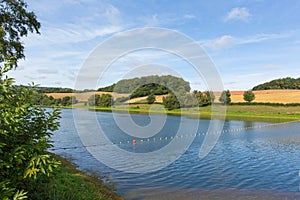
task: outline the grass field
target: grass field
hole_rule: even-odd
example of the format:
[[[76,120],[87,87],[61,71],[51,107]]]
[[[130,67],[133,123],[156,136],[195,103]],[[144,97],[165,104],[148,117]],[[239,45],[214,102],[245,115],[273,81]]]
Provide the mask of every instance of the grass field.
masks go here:
[[[260,121],[271,122],[278,123],[276,122],[299,121],[300,119],[300,106],[277,106],[255,105],[230,105],[226,107],[227,111],[225,115],[226,120],[232,120],[255,121]],[[119,112],[145,113],[149,113],[149,109],[151,108],[151,113],[163,114],[166,113],[172,115],[182,115],[204,119],[211,119],[211,106],[204,107],[200,107],[198,111],[194,108],[189,108],[173,110],[164,110],[162,107],[158,106],[156,110],[153,106],[146,104],[131,104],[128,106],[123,105],[121,106],[115,106],[112,108],[94,107],[90,107],[90,109],[98,111],[109,111],[113,110]],[[224,113],[220,114],[219,112],[219,116],[224,116]]]

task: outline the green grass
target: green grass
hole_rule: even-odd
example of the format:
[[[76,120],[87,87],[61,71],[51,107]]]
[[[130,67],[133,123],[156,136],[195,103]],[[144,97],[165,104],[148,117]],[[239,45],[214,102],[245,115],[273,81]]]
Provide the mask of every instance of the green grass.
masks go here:
[[[282,122],[300,120],[300,106],[281,106],[259,105],[228,105],[226,114],[225,119],[228,120],[258,121],[271,122]],[[150,104],[131,104],[128,106],[115,106],[111,108],[95,107],[90,107],[91,110],[100,111],[112,111],[121,112],[142,113],[149,113]],[[180,109],[174,110],[167,110],[164,112],[161,110],[155,110],[151,112],[158,114],[165,113],[172,115],[181,115],[193,117],[197,117],[199,114],[194,108],[186,108],[181,110]],[[211,105],[206,107],[199,107],[200,114],[200,119],[211,119]],[[224,116],[221,113],[220,116]]]
[[[30,194],[30,199],[40,199],[59,200],[63,199],[68,200],[94,200],[98,199],[105,200],[118,200],[122,198],[114,193],[111,189],[104,185],[101,180],[91,176],[89,176],[79,171],[67,160],[56,155],[52,155],[62,163],[58,170],[56,170],[52,176],[42,183],[38,183],[37,185]]]

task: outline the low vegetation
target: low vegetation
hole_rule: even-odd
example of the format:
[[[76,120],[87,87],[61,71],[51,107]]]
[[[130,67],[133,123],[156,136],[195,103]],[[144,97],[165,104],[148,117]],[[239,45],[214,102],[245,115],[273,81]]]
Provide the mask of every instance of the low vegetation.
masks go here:
[[[48,199],[50,200],[61,199],[78,200],[76,199],[93,200],[97,199],[106,200],[118,200],[122,198],[112,192],[113,188],[109,188],[103,184],[101,180],[100,180],[95,177],[87,175],[77,170],[75,166],[65,159],[53,154],[52,156],[61,163],[61,164],[50,177],[42,181],[32,185],[33,191],[30,192],[30,199]]]

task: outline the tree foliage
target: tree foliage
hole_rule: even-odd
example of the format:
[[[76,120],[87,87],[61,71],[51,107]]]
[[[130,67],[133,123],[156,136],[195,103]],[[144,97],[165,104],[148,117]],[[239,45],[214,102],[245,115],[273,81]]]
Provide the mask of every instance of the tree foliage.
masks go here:
[[[91,95],[88,100],[88,105],[91,106],[96,106],[109,107],[113,105],[114,101],[113,102],[113,97],[109,94],[104,94],[100,95],[96,94],[95,95]]]
[[[32,98],[31,99],[32,104],[37,105],[43,106],[45,107],[62,106],[70,106],[70,105],[78,103],[78,102],[75,96],[66,96],[62,98],[55,98],[52,96],[48,96],[44,94],[39,92],[39,89],[36,89],[37,92],[34,93]]]
[[[155,95],[162,95],[167,94],[171,91],[164,86],[153,83],[149,83],[149,84],[144,85],[136,89],[130,96],[131,99],[139,97],[147,96],[152,94]]]
[[[25,87],[17,87],[13,85],[14,79],[7,77],[7,72],[16,67],[18,60],[24,58],[24,47],[21,42],[21,38],[31,32],[39,33],[40,24],[37,20],[33,12],[26,11],[26,4],[21,0],[2,0],[0,3],[0,110],[0,191],[0,197],[3,199],[24,199],[30,196],[30,191],[34,191],[34,185],[41,181],[43,177],[48,176],[59,163],[50,156],[46,151],[51,146],[49,139],[53,131],[57,130],[59,126],[59,110],[54,109],[52,112],[34,104],[34,98],[36,90]]]
[[[113,92],[114,90],[114,88],[116,84],[115,83],[111,85],[106,87],[99,88],[97,91],[108,92]]]
[[[177,109],[180,108],[180,103],[177,98],[174,94],[171,94],[165,97],[163,97],[163,104],[165,107],[166,108],[169,110]]]
[[[37,90],[42,93],[71,93],[75,92],[74,90],[70,88],[66,88],[52,87],[37,87]]]
[[[150,94],[147,98],[147,103],[149,104],[153,104],[155,101],[155,95],[154,94]]]
[[[293,78],[288,77],[286,78],[278,79],[272,80],[272,81],[261,84],[254,87],[253,86],[253,90],[262,90],[279,89],[300,89],[300,78],[295,79]]]
[[[133,97],[132,98],[144,96],[147,96],[152,93],[156,95],[160,95],[169,93],[171,91],[176,91],[179,87],[183,87],[186,92],[190,92],[190,87],[189,82],[186,81],[181,78],[172,76],[170,75],[163,76],[159,76],[155,75],[156,76],[149,76],[138,78],[120,80],[117,83],[107,87],[97,89],[100,91],[106,91],[111,92],[113,91],[117,93],[132,93]],[[137,90],[136,94],[137,93],[141,92],[141,94],[137,95],[133,94]],[[146,93],[142,93],[143,91],[147,91]],[[139,88],[142,87],[141,91]]]
[[[255,94],[251,91],[245,91],[243,95],[243,99],[248,102],[250,102],[254,100],[255,98]]]
[[[230,104],[231,102],[231,95],[229,90],[226,90],[225,92],[224,90],[219,98],[219,101],[224,104]]]
[[[40,24],[37,20],[35,14],[26,10],[27,4],[22,0],[1,0],[0,9],[0,63],[3,62],[9,61],[8,67],[12,68],[17,66],[17,60],[24,58],[24,47],[21,41],[21,38],[28,35],[29,32],[34,32],[39,33]]]
[[[210,105],[214,102],[215,98],[215,96],[213,92],[211,91],[207,91],[203,92],[195,90],[194,92],[193,90],[194,95],[196,96],[198,103],[199,106],[206,106]]]
[[[0,125],[1,123],[0,133],[0,196],[9,198],[18,193],[30,190],[33,184],[33,179],[39,179],[42,174],[48,176],[59,163],[50,157],[46,151],[50,146],[50,137],[53,131],[57,130],[59,126],[59,110],[54,109],[54,111],[50,112],[33,103],[37,92],[33,89],[25,88],[19,88],[13,85],[13,79],[4,77],[4,71],[1,67],[0,78],[0,106],[1,110],[0,115]]]

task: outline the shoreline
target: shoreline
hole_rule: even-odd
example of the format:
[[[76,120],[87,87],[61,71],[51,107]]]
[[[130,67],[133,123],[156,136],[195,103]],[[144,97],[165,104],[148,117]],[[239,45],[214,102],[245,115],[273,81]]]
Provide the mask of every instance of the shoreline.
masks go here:
[[[72,162],[65,158],[57,154],[52,153],[48,153],[57,160],[61,162],[60,168],[56,170],[54,175],[51,179],[48,188],[51,192],[51,188],[56,195],[60,195],[64,198],[78,198],[80,197],[76,195],[81,195],[80,198],[84,199],[96,199],[119,200],[124,199],[111,188],[104,184],[102,180],[95,177],[91,176],[86,173],[79,170],[77,168]]]
[[[232,111],[231,107],[232,108],[237,107],[242,107],[245,105],[229,105],[227,111],[225,115],[225,121],[234,120],[241,121],[264,122],[271,122],[276,123],[296,121],[300,121],[300,106],[292,107],[293,108],[299,108],[299,113],[280,113],[275,114],[265,113],[257,114],[249,112],[236,111]],[[211,119],[211,112],[206,107],[205,110],[198,112],[194,112],[190,109],[176,110],[166,110],[164,112],[157,110],[151,110],[151,114],[163,114],[179,116],[183,116],[200,119]],[[132,107],[128,108],[106,107],[78,107],[74,106],[72,107],[68,107],[73,109],[80,108],[85,108],[91,111],[102,112],[115,112],[122,113],[143,114],[149,114],[149,109],[137,108]],[[247,105],[256,109],[261,107],[263,108],[268,107],[273,108],[275,106]],[[224,114],[215,115],[216,119],[221,116],[221,119],[224,119]],[[281,108],[285,106],[277,106]]]

